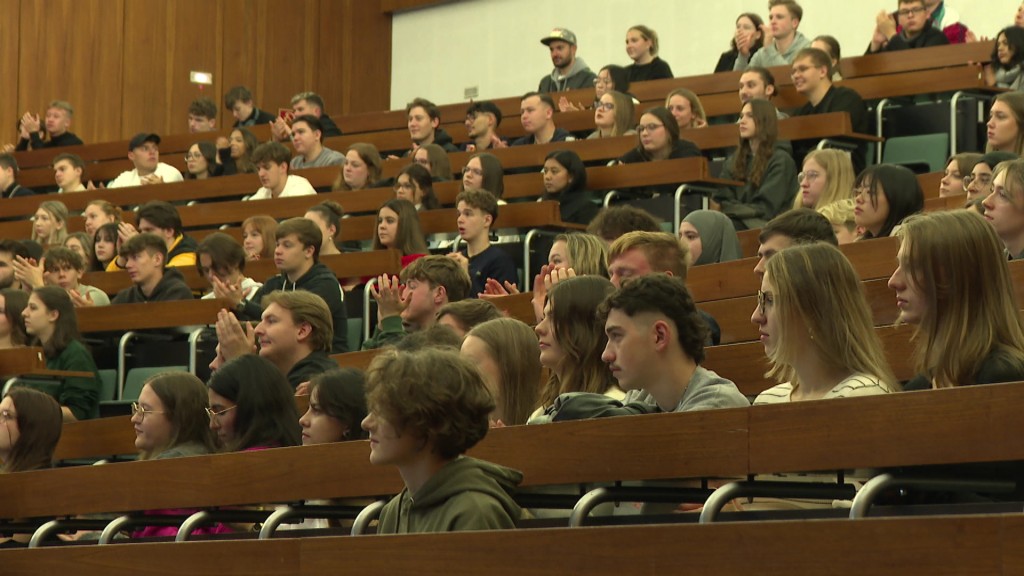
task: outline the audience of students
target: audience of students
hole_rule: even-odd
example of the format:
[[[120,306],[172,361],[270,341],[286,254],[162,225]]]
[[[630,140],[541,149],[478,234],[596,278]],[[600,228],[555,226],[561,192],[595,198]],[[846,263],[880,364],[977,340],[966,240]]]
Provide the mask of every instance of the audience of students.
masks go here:
[[[41,346],[46,358],[46,369],[88,373],[93,376],[69,376],[45,383],[41,382],[30,384],[53,396],[60,405],[64,421],[72,421],[90,419],[98,416],[101,382],[93,356],[83,343],[78,327],[77,317],[72,300],[67,291],[57,286],[43,286],[32,291],[23,313],[26,331],[31,338],[30,345]]]
[[[792,156],[778,145],[777,117],[774,106],[766,100],[753,100],[743,105],[739,122],[739,145],[736,153],[728,157],[721,173],[722,178],[744,182],[742,187],[721,187],[714,196],[723,213],[730,217],[737,230],[757,229],[790,206],[794,192],[797,188],[797,171]]]
[[[679,240],[687,244],[692,266],[732,261],[739,259],[743,256],[735,228],[730,218],[721,212],[709,210],[698,210],[689,213],[680,224],[678,231]]]
[[[498,200],[486,189],[462,191],[455,200],[458,214],[457,224],[460,237],[466,246],[465,252],[457,251],[447,255],[468,271],[471,281],[471,297],[484,292],[486,283],[492,279],[500,283],[515,283],[519,280],[515,263],[509,253],[500,247],[492,245],[490,239],[492,229],[498,217]]]
[[[687,88],[677,88],[669,93],[665,101],[665,106],[673,116],[680,131],[695,128],[703,128],[707,126],[707,118],[702,104],[697,94]]]
[[[558,200],[561,221],[578,224],[589,224],[600,210],[600,201],[593,192],[588,189],[586,167],[577,153],[569,150],[555,150],[546,156],[542,170],[544,187],[543,200]]]
[[[485,383],[495,400],[495,407],[490,416],[491,427],[525,425],[531,413],[540,405],[539,389],[542,370],[538,340],[532,328],[517,319],[500,317],[478,324],[467,333],[460,353],[478,367]]]
[[[919,375],[905,385],[905,391],[1024,380],[1024,331],[1003,245],[993,228],[972,211],[952,210],[916,215],[907,219],[895,234],[901,242],[897,258],[897,267],[888,284],[895,292],[900,313],[899,321],[917,326],[914,357]]]
[[[242,224],[243,244],[247,260],[272,259],[276,245],[276,234],[278,223],[275,219],[267,215],[258,215],[247,218]]]
[[[471,329],[482,323],[505,316],[490,300],[481,298],[479,299],[468,299],[449,303],[440,308],[436,315],[436,324],[450,328],[461,341]]]
[[[86,207],[82,214],[84,221],[84,230],[90,237],[94,237],[98,229],[105,224],[118,224],[121,220],[121,210],[109,202],[104,200],[92,200]]]
[[[345,160],[337,178],[333,184],[332,189],[349,191],[367,189],[372,188],[381,177],[382,160],[380,154],[374,145],[365,143],[353,143],[346,152]]]
[[[595,101],[595,112],[594,121],[596,130],[589,135],[586,139],[593,139],[620,136],[634,134],[634,107],[631,97],[616,91],[609,91]]]
[[[1024,155],[1024,93],[1018,92],[1005,92],[996,96],[992,104],[990,118],[987,124],[987,141],[986,152],[1007,152],[1020,156]]]
[[[548,293],[543,312],[543,318],[535,328],[540,344],[540,363],[550,371],[550,377],[541,394],[541,407],[550,407],[559,395],[570,392],[588,392],[603,394],[621,400],[625,394],[616,386],[612,375],[600,357],[607,341],[603,328],[593,321],[593,313],[599,303],[614,290],[614,286],[605,278],[597,276],[577,276],[557,283]]]
[[[767,262],[778,252],[791,246],[815,242],[826,242],[838,246],[838,241],[829,220],[819,213],[805,208],[798,208],[783,213],[767,223],[761,230],[759,234],[759,246],[757,254],[758,261],[753,271],[759,277],[763,277]]]
[[[412,262],[402,270],[399,276],[382,275],[370,292],[378,306],[376,330],[373,336],[362,343],[363,350],[379,348],[404,338],[407,333],[422,331],[436,323],[438,311],[448,303],[460,301],[470,296],[471,282],[467,270],[450,258],[443,256],[425,256]]]
[[[0,349],[7,349],[25,346],[29,339],[26,331],[23,313],[28,301],[29,293],[21,289],[5,288],[0,290]]]
[[[924,196],[915,174],[907,168],[897,165],[882,164],[869,167],[858,176],[854,184],[856,195],[855,222],[864,229],[864,239],[892,236],[894,229],[907,217],[924,209]]]
[[[495,407],[495,402],[477,368],[456,352],[429,347],[415,352],[380,354],[370,365],[366,381],[368,413],[361,426],[369,433],[370,463],[397,467],[406,487],[381,510],[377,533],[388,534],[504,529],[513,528],[523,512],[511,495],[523,477],[520,472],[462,455],[487,435],[489,418]]]
[[[497,130],[501,123],[503,116],[499,107],[490,101],[478,101],[470,104],[467,109],[465,123],[467,136],[471,141],[464,146],[464,150],[471,152],[505,147],[509,144],[497,134]]]
[[[735,69],[736,60],[741,55],[749,61],[754,54],[764,46],[764,34],[762,30],[764,23],[760,16],[754,13],[743,13],[736,19],[734,36],[730,43],[730,49],[722,53],[714,69],[715,73],[731,71]]]
[[[453,177],[450,161],[446,152],[443,148],[436,144],[429,144],[424,146],[419,147],[413,155],[413,161],[429,170],[431,175],[435,181],[451,181]]]
[[[809,46],[810,42],[798,29],[803,16],[803,8],[794,0],[769,0],[769,25],[761,25],[763,48],[749,54],[740,52],[736,55],[733,70],[743,70],[749,67],[763,67],[782,66],[794,63],[794,59],[799,51]]]
[[[93,237],[92,251],[94,255],[95,260],[92,267],[97,270],[108,270],[112,262],[114,262],[117,256],[117,245],[119,238],[119,224],[115,223],[104,224],[97,228]]]
[[[303,217],[310,220],[320,228],[323,242],[320,251],[320,256],[331,255],[336,255],[341,253],[337,245],[337,241],[341,231],[341,222],[344,215],[343,207],[336,202],[327,200],[309,208]]]
[[[939,193],[939,197],[944,198],[952,196],[960,196],[966,194],[965,178],[973,173],[974,167],[982,158],[982,154],[971,152],[966,152],[950,157],[944,170],[943,177],[940,182]]]
[[[598,309],[598,324],[606,336],[606,345],[601,354],[601,358],[626,394],[623,399],[612,399],[592,394],[561,394],[547,415],[554,421],[607,416],[747,407],[749,403],[732,382],[700,366],[705,356],[704,344],[707,338],[707,329],[682,279],[662,274],[651,274],[631,281],[606,297]]]
[[[137,227],[121,222],[118,227],[118,244],[121,248],[132,237],[141,233],[155,234],[164,241],[167,255],[165,265],[168,267],[191,266],[195,265],[195,255],[196,241],[183,233],[183,227],[180,215],[175,207],[167,202],[157,200],[146,203],[136,212]],[[121,254],[107,267],[109,271],[126,269]]]
[[[134,165],[134,169],[122,173],[107,185],[108,188],[115,188],[174,182],[181,182],[184,178],[178,169],[170,165],[159,161],[159,146],[161,139],[159,135],[152,133],[138,133],[129,141],[128,158]]]
[[[632,26],[627,32],[626,39],[626,52],[633,63],[626,67],[630,82],[636,82],[652,80],[674,78],[669,64],[658,57],[659,45],[658,34],[652,29],[643,25]]]
[[[781,383],[757,395],[754,405],[796,401],[859,396],[885,393],[898,390],[895,379],[888,366],[879,337],[875,332],[870,307],[863,293],[858,275],[844,255],[834,246],[821,242],[785,248],[768,261],[758,294],[758,302],[750,319],[757,327],[771,365],[768,375]]]
[[[186,172],[183,176],[185,180],[202,180],[220,175],[223,167],[217,163],[217,150],[215,144],[208,141],[201,141],[192,145],[185,154],[186,166]]]
[[[217,281],[226,285],[239,286],[243,296],[247,300],[255,296],[262,284],[245,275],[246,254],[243,248],[233,237],[221,232],[214,232],[202,240],[196,250],[196,269],[200,276],[206,279],[210,286],[210,291],[201,297],[205,299],[211,299],[216,297],[214,288]]]
[[[831,225],[837,241],[840,246],[858,241],[864,230],[857,226],[855,215],[855,200],[849,199],[836,201],[820,207],[816,211],[827,219]]]
[[[802,173],[798,174],[799,189],[793,203],[793,208],[806,208],[815,209],[841,200],[852,199],[855,176],[849,152],[842,150],[828,148],[813,151],[804,158]]]
[[[74,110],[70,103],[55,99],[48,104],[42,124],[38,114],[33,115],[29,112],[25,113],[20,120],[19,129],[19,140],[15,149],[19,151],[47,149],[84,144],[82,140],[77,136],[69,131],[73,120]]]
[[[262,187],[244,200],[258,200],[315,195],[316,191],[307,179],[301,176],[289,173],[289,162],[292,153],[283,145],[277,142],[269,142],[260,145],[252,152],[252,162],[257,167],[257,171]]]
[[[279,273],[265,281],[257,293],[250,298],[244,298],[240,286],[214,282],[215,297],[231,301],[235,315],[244,320],[259,320],[263,314],[263,299],[273,292],[281,290],[291,291],[304,290],[317,295],[327,304],[331,315],[331,325],[339,327],[334,333],[330,349],[332,353],[348,352],[346,311],[338,279],[332,270],[319,261],[320,248],[322,244],[322,235],[316,224],[306,218],[291,218],[281,223],[276,231],[275,265]]]
[[[367,415],[365,392],[365,375],[359,370],[351,368],[334,368],[318,374],[310,380],[308,409],[299,420],[302,431],[301,437],[302,445],[312,445],[362,439],[367,436],[360,426]]]
[[[244,127],[235,127],[230,133],[228,141],[218,142],[218,153],[223,175],[231,175],[241,173],[256,173],[256,167],[250,157],[259,144],[258,138]]]
[[[647,111],[641,116],[638,128],[638,146],[619,158],[619,162],[624,164],[700,156],[700,149],[693,143],[680,137],[679,126],[676,119],[666,107],[655,107]]]
[[[70,212],[64,203],[54,200],[48,200],[41,203],[34,214],[31,239],[45,248],[51,246],[61,246],[68,233],[67,226]]]
[[[1019,91],[1024,89],[1024,77],[1021,66],[1024,61],[1024,30],[1016,26],[1009,26],[1000,31],[995,40],[990,64],[984,66],[985,79],[988,85],[1003,88],[1007,88],[1012,91]]]
[[[88,189],[82,181],[85,165],[80,156],[70,153],[63,153],[55,156],[51,164],[54,171],[54,179],[59,194],[84,191]],[[14,197],[19,192],[31,194],[30,190],[25,189],[21,190],[15,189],[9,194],[5,192],[4,197]],[[4,166],[2,159],[0,159],[0,166]]]
[[[525,135],[513,141],[510,145],[515,146],[542,144],[575,140],[574,136],[568,131],[556,126],[554,119],[555,104],[550,95],[542,92],[529,92],[522,97],[520,119]]]
[[[407,200],[395,198],[384,203],[378,211],[377,216],[377,224],[372,245],[372,250],[393,249],[398,250],[401,254],[403,267],[429,253],[425,238],[420,226],[419,217],[414,205]]]
[[[876,17],[876,26],[866,54],[912,49],[949,44],[949,41],[941,30],[933,27],[924,0],[899,0],[898,9],[894,16],[885,10],[880,11]],[[897,23],[901,30],[897,31]]]
[[[504,192],[504,171],[500,160],[493,154],[484,152],[475,154],[469,158],[463,171],[462,178],[462,191],[483,189],[491,193],[500,200]]]
[[[1024,255],[1024,160],[1018,159],[1001,163],[996,167],[992,191],[983,201],[984,216],[991,225],[1005,246],[1008,257],[1013,260],[1021,259]]]
[[[209,427],[216,435],[223,450],[231,452],[250,451],[301,445],[301,430],[294,397],[294,391],[280,371],[269,361],[256,355],[246,354],[227,362],[214,372],[207,384]]]
[[[432,210],[441,207],[433,190],[433,179],[428,168],[415,163],[403,167],[396,178],[394,188],[397,198],[406,200],[412,203],[417,210]]]

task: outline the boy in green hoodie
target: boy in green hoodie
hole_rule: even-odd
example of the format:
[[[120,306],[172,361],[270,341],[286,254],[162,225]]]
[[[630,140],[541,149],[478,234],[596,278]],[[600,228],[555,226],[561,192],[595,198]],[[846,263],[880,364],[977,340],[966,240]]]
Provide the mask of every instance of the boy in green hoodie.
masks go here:
[[[393,534],[513,528],[522,513],[511,494],[522,479],[520,472],[462,455],[486,435],[494,402],[477,369],[455,351],[427,348],[413,352],[387,352],[379,355],[368,368],[366,388],[369,412],[361,427],[369,432],[371,464],[397,466],[406,488],[382,509],[378,527],[378,534]]]

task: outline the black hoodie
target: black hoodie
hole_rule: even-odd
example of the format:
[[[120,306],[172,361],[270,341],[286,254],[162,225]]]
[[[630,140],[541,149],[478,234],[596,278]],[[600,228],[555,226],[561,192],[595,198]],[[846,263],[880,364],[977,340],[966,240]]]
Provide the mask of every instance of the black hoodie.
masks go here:
[[[148,298],[143,292],[137,283],[130,287],[122,290],[111,300],[111,304],[123,304],[185,300],[193,299],[192,291],[185,282],[184,278],[180,271],[173,267],[165,269],[162,278]]]
[[[240,319],[257,320],[263,315],[261,302],[264,295],[279,290],[290,291],[303,289],[320,296],[328,306],[331,312],[334,334],[332,345],[332,353],[348,352],[347,339],[347,317],[339,283],[333,271],[323,264],[318,262],[295,282],[291,282],[284,273],[269,278],[249,301],[244,302],[244,307],[239,314]]]

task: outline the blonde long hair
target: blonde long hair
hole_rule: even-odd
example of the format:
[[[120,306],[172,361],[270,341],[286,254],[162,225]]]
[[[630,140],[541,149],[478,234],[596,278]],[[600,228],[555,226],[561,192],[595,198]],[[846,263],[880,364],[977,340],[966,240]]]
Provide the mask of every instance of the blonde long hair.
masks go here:
[[[1024,331],[1003,245],[992,227],[974,211],[956,210],[919,214],[908,217],[894,235],[902,241],[900,263],[906,272],[908,281],[923,294],[927,308],[915,332],[915,358],[918,371],[931,378],[936,387],[951,387],[971,383],[991,352],[1001,352],[1024,371]]]
[[[870,307],[863,292],[857,274],[844,254],[832,244],[817,242],[784,249],[767,262],[765,276],[774,286],[774,304],[782,329],[779,335],[778,344],[769,356],[772,366],[766,375],[780,382],[791,382],[794,390],[800,385],[793,364],[799,355],[814,353],[831,368],[874,376],[889,390],[898,390],[896,380],[885,358],[881,343],[874,329]],[[806,330],[811,336],[808,344],[791,337],[797,330]]]
[[[823,176],[827,178],[827,183],[816,204],[810,209],[818,209],[834,202],[855,198],[853,192],[855,176],[850,154],[846,151],[834,149],[823,149],[810,152],[804,160],[804,165],[808,160],[813,160],[822,167],[825,173]],[[794,209],[803,207],[801,194],[798,188],[793,204]]]

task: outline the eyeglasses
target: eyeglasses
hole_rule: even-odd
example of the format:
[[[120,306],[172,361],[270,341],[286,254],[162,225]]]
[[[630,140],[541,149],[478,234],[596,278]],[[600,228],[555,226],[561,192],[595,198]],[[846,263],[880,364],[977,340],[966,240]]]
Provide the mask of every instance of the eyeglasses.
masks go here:
[[[798,74],[802,74],[813,68],[812,66],[804,65],[802,66],[797,66],[793,67],[791,74],[794,76]]]
[[[8,422],[12,420],[16,420],[16,414],[14,414],[9,410],[2,410],[0,413],[0,422],[4,423]]]
[[[595,110],[599,110],[612,111],[614,108],[614,102],[595,102]]]
[[[466,167],[464,170],[464,174],[467,173],[472,174],[481,178],[484,174],[483,170],[478,168],[474,168]]]
[[[185,153],[184,157],[186,161],[191,160],[198,160],[203,158],[203,155],[200,153]]]
[[[144,420],[148,414],[164,414],[166,413],[163,411],[147,410],[134,401],[131,405],[132,415],[141,415],[140,420]]]
[[[926,10],[924,7],[918,6],[919,7],[908,8],[899,10],[897,13],[899,17],[906,17],[922,13]]]
[[[758,290],[757,295],[757,300],[759,313],[763,316],[766,312],[766,309],[771,306],[774,302],[773,297],[771,293]]]
[[[802,183],[806,180],[808,182],[812,182],[817,179],[820,175],[820,173],[813,171],[809,171],[805,172],[798,173],[798,182]]]
[[[405,190],[410,191],[414,189],[413,184],[408,182],[403,182],[394,184],[394,191]]]
[[[210,408],[205,409],[211,422],[215,420],[219,420],[220,416],[221,416],[237,407],[237,404],[219,411],[215,411]]]
[[[991,183],[993,178],[991,174],[985,174],[975,175],[971,174],[964,177],[963,180],[963,186],[966,191],[971,184],[977,180],[979,185],[983,188],[988,187]]]
[[[613,85],[612,79],[605,79],[597,76],[594,80],[594,85],[609,86]]]
[[[656,130],[665,126],[663,124],[653,123],[647,124],[642,124],[638,126],[638,133],[657,131]]]

